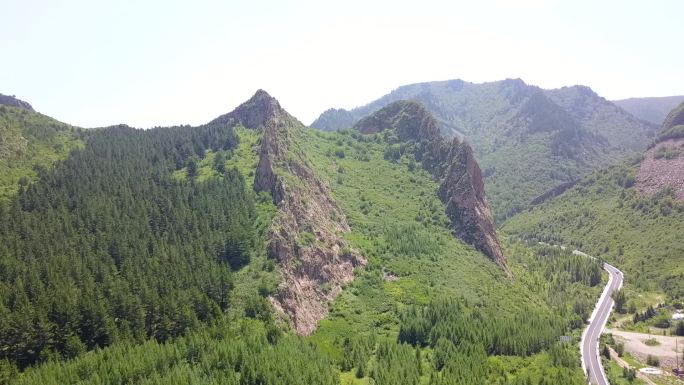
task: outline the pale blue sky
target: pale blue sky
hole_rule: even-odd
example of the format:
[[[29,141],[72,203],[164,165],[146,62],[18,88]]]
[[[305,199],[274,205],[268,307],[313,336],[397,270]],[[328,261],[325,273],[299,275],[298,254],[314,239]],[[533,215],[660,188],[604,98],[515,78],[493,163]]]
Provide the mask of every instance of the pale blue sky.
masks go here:
[[[261,87],[280,100],[283,106],[307,124],[328,107],[353,107],[370,101],[405,83],[456,78],[478,82],[520,77],[528,83],[548,88],[585,83],[607,99],[684,94],[684,40],[684,1],[598,1],[571,0],[401,1],[196,1],[0,0],[0,93],[13,94],[33,104],[37,110],[71,124],[92,127],[123,123],[142,128],[160,125],[203,123],[234,108]]]

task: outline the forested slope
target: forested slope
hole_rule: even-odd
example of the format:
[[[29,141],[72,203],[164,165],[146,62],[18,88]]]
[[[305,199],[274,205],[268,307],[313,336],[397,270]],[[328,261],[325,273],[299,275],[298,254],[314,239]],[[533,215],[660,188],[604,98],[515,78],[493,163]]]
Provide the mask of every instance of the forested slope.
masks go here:
[[[680,241],[684,228],[684,205],[675,201],[674,190],[666,189],[651,197],[641,196],[634,187],[639,163],[618,165],[610,168],[598,170],[582,180],[574,187],[563,194],[508,220],[502,228],[505,233],[541,240],[557,244],[566,244],[605,259],[619,267],[628,277],[626,283],[648,290],[658,288],[663,290],[672,298],[684,297],[684,247]]]
[[[600,264],[554,249],[503,240],[501,244],[511,276],[455,230],[426,157],[416,157],[423,143],[418,136],[396,134],[398,126],[367,134],[351,130],[330,134],[302,127],[262,90],[235,111],[205,126],[159,128],[143,131],[120,125],[90,132],[85,145],[0,206],[0,384],[300,384],[469,384],[584,383],[575,346],[558,342],[560,334],[577,337],[600,289]],[[322,299],[327,311],[301,331],[294,312],[281,311],[284,303],[305,306]],[[464,191],[477,190],[474,160],[461,163],[446,158],[451,175],[469,175],[465,184],[442,182]],[[401,130],[420,130],[409,122],[430,121],[431,117],[419,114],[402,121]],[[334,280],[334,273],[346,272],[349,264],[355,280]],[[365,263],[350,264],[359,255]],[[422,109],[401,110],[410,115]]]
[[[22,367],[57,356],[72,357],[88,349],[107,346],[119,341],[142,341],[152,338],[162,341],[216,318],[228,307],[227,298],[231,283],[229,260],[240,257],[233,254],[249,253],[253,246],[254,204],[239,173],[228,169],[222,177],[203,183],[171,180],[172,171],[208,151],[225,151],[237,145],[238,140],[233,131],[224,127],[208,126],[195,129],[180,127],[142,131],[124,127],[113,127],[93,132],[85,149],[78,151],[19,194],[11,203],[0,206],[0,355]]]
[[[644,289],[660,288],[672,298],[684,298],[684,247],[680,241],[684,228],[684,150],[684,129],[684,103],[669,114],[655,140],[644,155],[618,165],[595,171],[563,194],[512,218],[505,225],[504,230],[509,233],[559,244],[568,244],[603,258],[615,264],[628,275],[627,284],[639,286]]]
[[[439,123],[443,133],[446,137],[463,136],[471,144],[486,178],[486,190],[493,208],[494,215],[498,222],[527,207],[534,198],[560,184],[575,180],[599,165],[605,165],[644,150],[654,135],[658,127],[639,120],[597,94],[587,87],[577,86],[546,90],[525,83],[519,79],[508,79],[501,81],[478,84],[455,80],[420,83],[402,86],[366,105],[349,110],[328,110],[312,123],[313,127],[325,130],[336,130],[350,127],[358,120],[398,100],[406,99],[418,101],[425,105]]]

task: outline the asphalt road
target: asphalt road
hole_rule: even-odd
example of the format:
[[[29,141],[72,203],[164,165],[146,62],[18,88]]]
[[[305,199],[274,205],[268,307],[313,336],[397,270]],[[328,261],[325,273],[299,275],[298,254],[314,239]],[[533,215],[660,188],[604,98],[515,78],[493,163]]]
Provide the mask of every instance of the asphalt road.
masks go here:
[[[613,266],[606,263],[603,268],[609,273],[611,278],[597,304],[588,326],[582,336],[581,347],[583,369],[585,368],[590,383],[598,385],[607,385],[609,384],[602,366],[598,350],[598,341],[610,315],[614,302],[610,294],[622,287],[623,276],[622,272]]]

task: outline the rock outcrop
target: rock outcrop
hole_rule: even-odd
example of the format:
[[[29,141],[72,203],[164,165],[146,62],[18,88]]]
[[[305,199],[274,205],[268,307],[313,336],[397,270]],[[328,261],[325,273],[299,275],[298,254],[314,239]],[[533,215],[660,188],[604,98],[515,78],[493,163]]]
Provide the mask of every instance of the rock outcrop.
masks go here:
[[[397,101],[362,119],[355,126],[360,132],[368,134],[386,130],[394,130],[398,141],[412,143],[408,148],[412,149],[414,156],[440,183],[438,195],[446,207],[446,213],[450,220],[456,236],[478,249],[499,265],[506,273],[510,274],[507,264],[497,237],[493,217],[485,195],[483,175],[469,144],[456,138],[449,142],[440,135],[439,124],[422,104],[410,101]]]
[[[213,123],[240,124],[247,128],[262,130],[259,160],[255,176],[254,190],[269,192],[279,209],[270,229],[269,255],[280,261],[282,278],[278,293],[271,300],[280,313],[289,317],[295,330],[300,334],[308,335],[316,328],[318,321],[328,314],[328,303],[338,295],[345,284],[353,280],[354,267],[365,264],[365,259],[348,247],[341,234],[350,231],[345,216],[331,196],[329,187],[315,176],[306,157],[295,144],[303,134],[304,125],[281,108],[278,101],[260,89],[252,98],[232,112],[216,119]]]
[[[8,95],[0,94],[0,105],[5,105],[13,107],[17,107],[25,109],[29,111],[35,112],[32,106],[27,102],[21,100],[13,96]]]
[[[675,198],[679,201],[684,201],[684,103],[682,103],[669,114],[665,120],[656,140],[649,150],[644,154],[644,158],[641,163],[636,186],[638,192],[644,195],[651,196],[658,193],[668,187],[674,189]]]

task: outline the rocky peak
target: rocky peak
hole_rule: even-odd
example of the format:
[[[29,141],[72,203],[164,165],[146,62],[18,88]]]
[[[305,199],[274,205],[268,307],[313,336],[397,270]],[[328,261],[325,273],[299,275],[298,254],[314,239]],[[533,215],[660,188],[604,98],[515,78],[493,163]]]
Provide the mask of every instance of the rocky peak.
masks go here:
[[[450,142],[442,138],[437,121],[421,103],[410,101],[398,101],[387,106],[359,121],[354,127],[363,133],[372,133],[393,129],[399,141],[414,142],[417,146],[411,146],[415,157],[440,183],[438,195],[446,206],[446,214],[450,218],[455,235],[478,249],[498,264],[509,273],[496,233],[492,214],[485,195],[483,175],[469,144],[455,139]]]
[[[395,102],[376,112],[360,120],[354,127],[361,132],[365,134],[373,133],[389,129],[395,130],[399,139],[403,141],[412,140],[431,140],[440,136],[438,123],[423,104],[415,101],[402,101]]]
[[[280,117],[284,117],[290,119],[295,119],[285,111],[280,105],[278,101],[260,88],[250,99],[239,106],[231,112],[214,119],[211,123],[220,123],[239,124],[247,128],[254,129],[267,125],[268,120]]]
[[[278,212],[269,229],[269,255],[280,262],[282,281],[277,294],[271,298],[273,305],[282,316],[290,319],[294,328],[298,333],[306,335],[315,330],[318,321],[328,315],[328,305],[341,291],[343,285],[353,280],[355,266],[366,264],[363,257],[349,248],[341,234],[350,231],[345,216],[332,197],[329,187],[316,177],[305,154],[295,144],[297,140],[303,140],[304,125],[282,109],[277,101],[261,89],[252,98],[232,112],[221,117],[215,121],[242,125],[248,128],[260,130],[262,134],[254,186],[255,191],[268,191],[278,208]]]
[[[17,98],[13,95],[8,95],[0,94],[0,105],[4,105],[13,107],[17,107],[25,109],[29,111],[35,112],[32,106],[27,102],[21,100]]]

